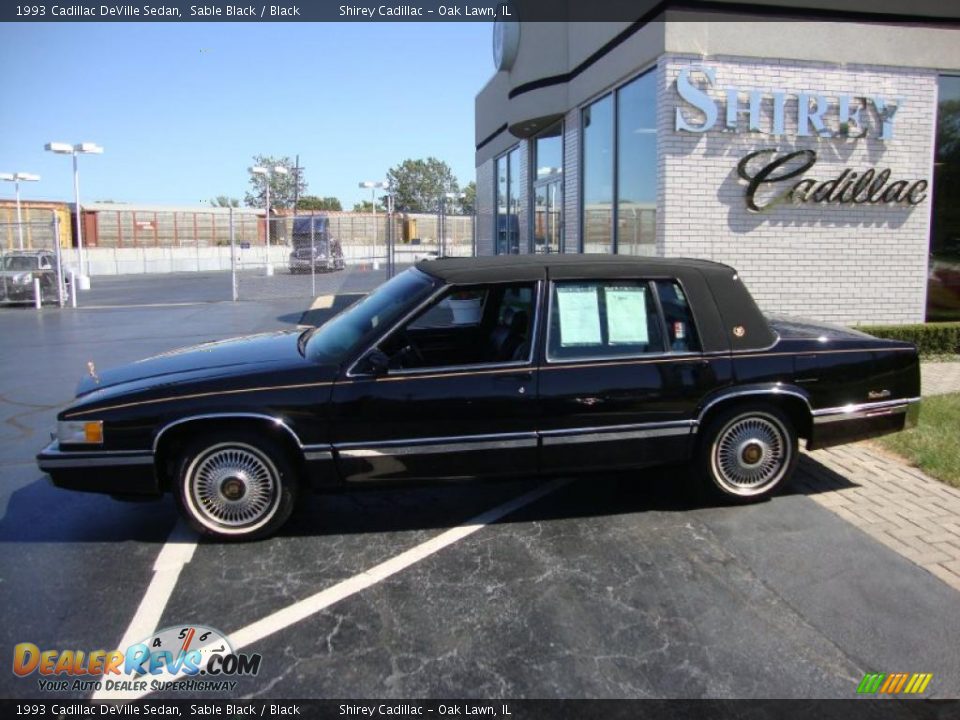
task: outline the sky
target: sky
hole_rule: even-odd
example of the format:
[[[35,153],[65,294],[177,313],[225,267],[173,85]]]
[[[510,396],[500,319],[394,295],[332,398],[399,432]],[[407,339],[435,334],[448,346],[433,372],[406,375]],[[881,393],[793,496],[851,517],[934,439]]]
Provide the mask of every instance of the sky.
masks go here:
[[[76,23],[0,24],[0,98],[0,172],[39,173],[41,181],[21,184],[22,199],[73,201],[71,158],[43,151],[45,142],[94,142],[104,147],[104,155],[79,157],[81,202],[108,200],[141,203],[197,205],[221,194],[242,199],[249,186],[247,170],[255,154],[299,156],[310,195],[337,196],[346,209],[371,196],[358,182],[383,180],[387,170],[406,159],[434,156],[449,163],[462,186],[474,178],[474,97],[492,75],[491,42],[492,24],[484,23],[365,23]],[[14,197],[13,183],[1,183],[0,198]]]

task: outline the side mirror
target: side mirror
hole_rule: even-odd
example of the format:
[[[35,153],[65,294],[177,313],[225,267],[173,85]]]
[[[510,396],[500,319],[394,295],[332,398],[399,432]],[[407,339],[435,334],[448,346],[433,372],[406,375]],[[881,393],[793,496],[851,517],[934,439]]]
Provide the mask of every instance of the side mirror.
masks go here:
[[[367,355],[363,357],[358,365],[358,369],[365,374],[379,376],[387,373],[389,366],[389,357],[384,353],[377,349],[373,349]]]

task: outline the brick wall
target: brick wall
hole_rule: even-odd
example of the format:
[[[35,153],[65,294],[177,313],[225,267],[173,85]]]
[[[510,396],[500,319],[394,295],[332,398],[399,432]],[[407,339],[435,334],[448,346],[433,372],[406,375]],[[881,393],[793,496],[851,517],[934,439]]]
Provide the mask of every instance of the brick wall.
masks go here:
[[[932,146],[935,127],[937,80],[935,72],[889,67],[845,65],[841,67],[819,63],[667,54],[659,62],[658,149],[659,170],[657,248],[663,255],[701,257],[734,265],[763,309],[846,323],[904,323],[924,320],[931,191],[921,205],[844,205],[821,203],[781,204],[763,214],[747,211],[744,194],[746,183],[737,176],[736,164],[744,155],[762,148],[778,148],[780,153],[808,147],[819,153],[816,165],[793,182],[809,176],[824,180],[836,178],[846,167],[859,172],[890,167],[893,179],[932,179]],[[788,94],[816,90],[834,98],[841,93],[873,94],[902,99],[895,116],[892,140],[796,137],[796,98],[787,104],[785,137],[746,132],[746,113],[740,114],[740,134],[723,131],[725,99],[721,88],[732,87],[785,90]],[[715,129],[699,134],[673,130],[675,107],[682,106],[685,118],[694,123],[698,112],[680,99],[674,84],[679,70],[691,64],[705,64],[716,70],[716,85],[708,91],[720,109]],[[761,126],[769,126],[772,100],[764,101]],[[824,117],[828,128],[837,125],[836,110]]]
[[[495,211],[494,203],[495,191],[495,180],[494,159],[485,162],[476,169],[477,194],[476,199],[476,239],[478,256],[488,256],[494,254],[494,233]]]
[[[564,120],[564,180],[563,184],[564,200],[564,223],[563,252],[572,253],[579,252],[580,228],[580,216],[579,199],[580,109],[576,108],[568,112]]]

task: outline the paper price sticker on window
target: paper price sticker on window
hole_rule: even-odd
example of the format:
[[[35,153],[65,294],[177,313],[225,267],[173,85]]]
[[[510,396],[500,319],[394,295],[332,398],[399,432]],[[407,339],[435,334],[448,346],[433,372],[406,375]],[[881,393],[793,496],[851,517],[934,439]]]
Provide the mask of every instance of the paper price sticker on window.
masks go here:
[[[593,287],[559,286],[557,290],[557,301],[559,310],[561,347],[600,345],[602,341],[597,288]]]
[[[645,344],[649,342],[646,306],[645,287],[607,287],[605,293],[609,339],[609,344]]]

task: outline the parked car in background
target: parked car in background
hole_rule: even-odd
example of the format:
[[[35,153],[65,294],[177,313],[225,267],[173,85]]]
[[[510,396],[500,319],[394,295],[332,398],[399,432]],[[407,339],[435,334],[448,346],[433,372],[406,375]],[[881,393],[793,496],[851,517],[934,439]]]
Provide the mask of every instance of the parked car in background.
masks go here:
[[[915,346],[815,322],[763,316],[733,268],[707,261],[555,254],[422,260],[318,328],[256,335],[179,350],[111,370],[91,370],[78,386],[76,399],[58,414],[57,439],[38,455],[38,464],[60,487],[130,496],[174,494],[184,515],[198,531],[224,540],[267,536],[284,524],[302,490],[380,486],[406,482],[631,469],[666,463],[685,463],[689,470],[676,476],[714,499],[739,504],[769,497],[790,478],[797,462],[799,438],[815,449],[898,431],[916,422],[920,396],[919,360]]]
[[[5,252],[0,259],[0,300],[8,302],[34,302],[33,279],[40,279],[41,298],[42,302],[58,302],[59,296],[57,288],[57,264],[55,252],[47,250],[14,250]]]

